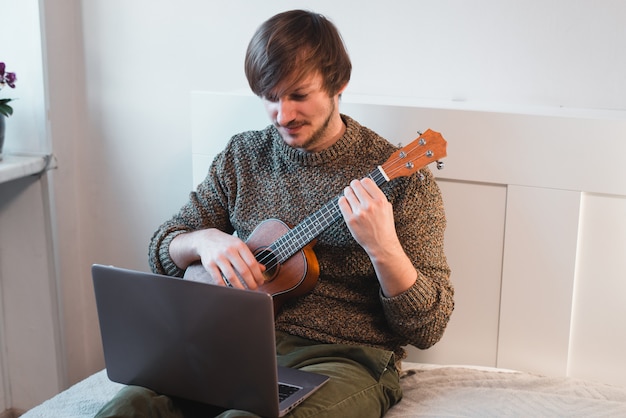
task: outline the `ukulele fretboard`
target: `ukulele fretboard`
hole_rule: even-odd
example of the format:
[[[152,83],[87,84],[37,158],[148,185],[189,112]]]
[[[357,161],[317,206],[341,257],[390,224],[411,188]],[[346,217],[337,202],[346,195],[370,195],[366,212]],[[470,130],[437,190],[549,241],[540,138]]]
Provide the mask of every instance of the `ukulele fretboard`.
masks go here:
[[[338,204],[338,200],[343,194],[337,196],[323,206],[317,211],[310,215],[295,227],[286,233],[270,245],[270,249],[280,264],[285,261],[312,241],[331,225],[341,218],[341,212]],[[388,181],[381,168],[380,166],[367,176],[373,179],[379,187]]]

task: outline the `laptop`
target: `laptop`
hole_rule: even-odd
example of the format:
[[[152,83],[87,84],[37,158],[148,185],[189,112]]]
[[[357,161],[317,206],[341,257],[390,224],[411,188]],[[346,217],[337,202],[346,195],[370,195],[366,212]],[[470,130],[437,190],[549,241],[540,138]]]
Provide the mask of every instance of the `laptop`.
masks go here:
[[[109,266],[95,264],[91,268],[107,373],[110,380],[127,385],[143,386],[162,394],[226,408],[244,410],[268,417],[282,417],[326,382],[328,376],[277,366],[275,343],[274,318],[272,297],[267,293],[231,288]],[[279,387],[292,392],[279,397]]]

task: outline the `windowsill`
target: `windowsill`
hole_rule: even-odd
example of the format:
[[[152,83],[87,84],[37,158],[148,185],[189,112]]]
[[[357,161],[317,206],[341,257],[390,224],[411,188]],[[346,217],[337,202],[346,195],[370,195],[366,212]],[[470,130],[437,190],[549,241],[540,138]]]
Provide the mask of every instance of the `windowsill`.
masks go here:
[[[33,156],[4,154],[2,160],[0,160],[0,184],[21,178],[41,173],[50,167],[50,161],[53,157],[49,155],[45,155]]]

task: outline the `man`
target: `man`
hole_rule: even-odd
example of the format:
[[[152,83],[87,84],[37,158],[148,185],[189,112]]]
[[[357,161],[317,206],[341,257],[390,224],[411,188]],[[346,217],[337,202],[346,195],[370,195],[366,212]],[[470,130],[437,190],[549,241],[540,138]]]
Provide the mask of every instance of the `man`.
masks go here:
[[[277,218],[293,226],[337,195],[342,218],[319,235],[314,248],[320,270],[318,282],[309,293],[286,301],[276,316],[278,364],[310,370],[330,376],[330,381],[291,413],[295,416],[353,417],[381,416],[402,397],[397,364],[404,354],[402,346],[410,344],[427,349],[441,338],[453,309],[453,292],[443,248],[445,217],[440,192],[429,169],[421,170],[422,175],[395,179],[380,188],[366,175],[397,149],[375,133],[339,112],[339,100],[350,78],[351,64],[337,29],[323,15],[297,10],[279,14],[266,21],[253,36],[246,53],[245,70],[252,91],[261,98],[273,125],[261,131],[247,132],[234,136],[212,163],[209,173],[177,215],[159,227],[152,239],[149,251],[151,268],[158,273],[181,277],[189,265],[200,261],[214,282],[257,290],[264,282],[265,265],[257,261],[245,241],[264,219]],[[121,416],[106,412],[139,409],[164,416],[179,416],[181,405],[135,387],[111,402],[102,412],[102,416]],[[225,411],[222,416],[245,416],[241,411]]]

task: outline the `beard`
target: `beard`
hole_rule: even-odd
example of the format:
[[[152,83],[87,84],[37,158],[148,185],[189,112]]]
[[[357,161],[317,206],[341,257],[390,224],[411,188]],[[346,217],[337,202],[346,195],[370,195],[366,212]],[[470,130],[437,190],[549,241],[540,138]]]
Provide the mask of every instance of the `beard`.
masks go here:
[[[305,150],[315,149],[319,143],[325,141],[328,133],[331,122],[335,114],[336,108],[335,102],[331,97],[330,101],[330,105],[328,112],[324,121],[316,130],[312,132],[309,138],[303,140],[303,142],[293,147]],[[309,125],[311,124],[307,121],[302,122],[294,120],[285,126],[287,128],[303,125]],[[288,138],[282,137],[289,144]],[[279,127],[277,123],[274,124]]]
[[[330,108],[326,118],[320,127],[311,134],[310,138],[305,141],[302,145],[302,148],[307,149],[313,148],[320,142],[324,140],[329,129],[330,123],[335,112],[335,102],[331,98],[331,108]]]

